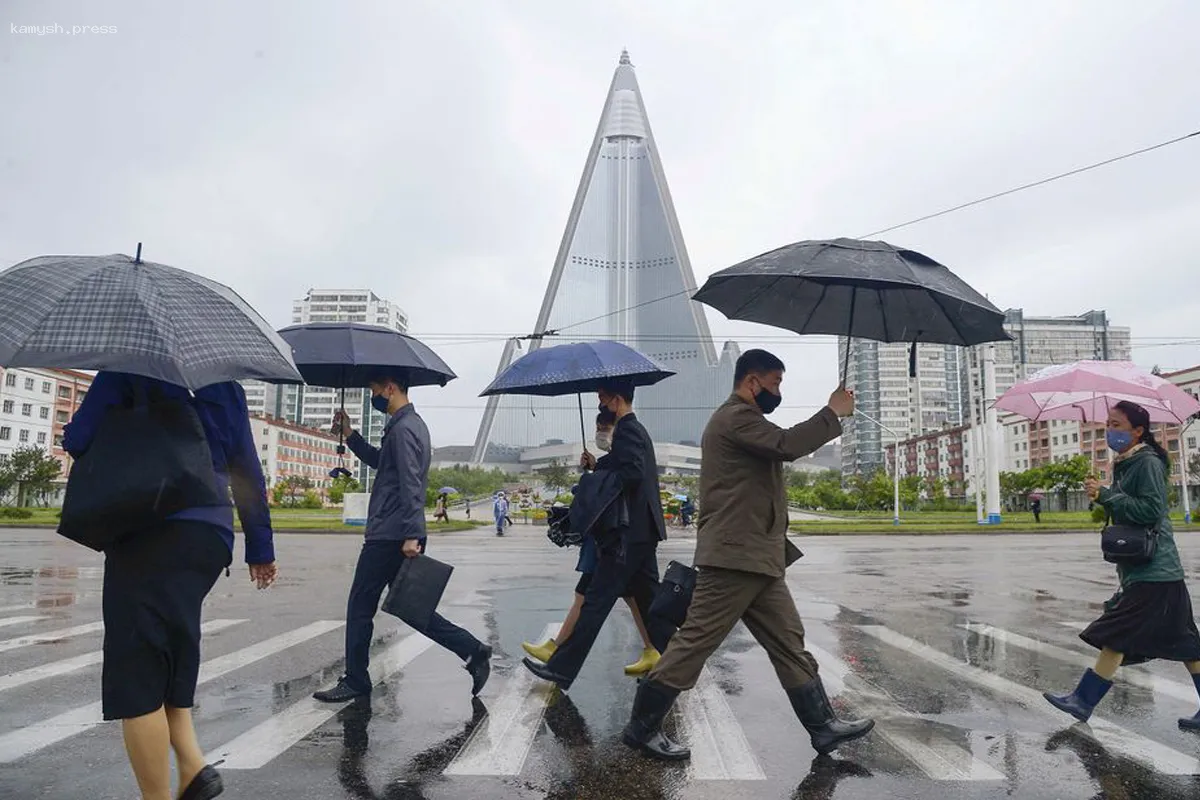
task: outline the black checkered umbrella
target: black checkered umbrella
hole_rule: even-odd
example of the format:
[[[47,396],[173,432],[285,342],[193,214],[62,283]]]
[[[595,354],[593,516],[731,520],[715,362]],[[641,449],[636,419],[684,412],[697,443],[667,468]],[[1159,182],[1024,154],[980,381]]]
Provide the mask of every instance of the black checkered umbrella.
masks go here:
[[[138,374],[194,389],[219,382],[251,378],[283,383],[303,383],[288,346],[258,313],[228,287],[180,269],[140,260],[140,244],[137,259],[123,254],[104,256],[45,256],[24,261],[0,273],[0,366],[105,370]]]

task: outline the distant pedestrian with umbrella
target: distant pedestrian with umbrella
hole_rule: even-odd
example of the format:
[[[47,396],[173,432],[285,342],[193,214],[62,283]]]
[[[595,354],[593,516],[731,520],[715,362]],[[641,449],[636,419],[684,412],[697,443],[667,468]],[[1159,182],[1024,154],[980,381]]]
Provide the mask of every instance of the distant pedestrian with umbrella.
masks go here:
[[[272,530],[261,464],[252,438],[244,394],[236,379],[301,382],[287,344],[230,288],[180,269],[141,260],[141,245],[136,255],[42,257],[23,262],[0,274],[0,365],[99,370],[84,401],[64,431],[63,448],[75,458],[64,500],[60,533],[105,553],[103,608],[105,627],[101,689],[103,718],[120,719],[128,757],[144,800],[171,798],[170,750],[175,750],[180,782],[178,796],[192,800],[215,797],[224,791],[221,776],[205,762],[190,715],[200,664],[200,620],[203,601],[232,557],[235,542],[231,493],[244,529],[250,578],[261,590],[273,584],[276,574]]]
[[[1148,558],[1144,552],[1135,559],[1116,559],[1121,588],[1117,596],[1106,604],[1104,613],[1079,635],[1082,640],[1101,651],[1093,668],[1086,670],[1074,691],[1065,695],[1044,694],[1054,706],[1085,723],[1111,687],[1119,666],[1159,659],[1184,663],[1200,695],[1200,640],[1169,513],[1168,492],[1169,456],[1152,433],[1150,412],[1137,403],[1125,399],[1116,403],[1108,414],[1106,440],[1114,453],[1111,487],[1092,477],[1084,484],[1089,498],[1101,505],[1114,525],[1126,527],[1130,541],[1139,535],[1151,542]],[[1200,712],[1192,717],[1178,720],[1181,728],[1200,730]]]
[[[403,366],[376,373],[369,381],[372,408],[388,417],[380,447],[375,448],[351,427],[347,413],[338,411],[333,422],[359,460],[378,471],[371,493],[365,539],[355,572],[347,607],[346,670],[334,688],[313,694],[321,702],[340,703],[371,695],[373,689],[368,670],[374,618],[384,591],[395,579],[406,558],[419,558],[426,550],[425,503],[431,457],[429,430],[409,398],[409,379]],[[467,631],[435,612],[422,634],[459,656],[472,679],[471,693],[476,696],[489,678],[492,649]]]

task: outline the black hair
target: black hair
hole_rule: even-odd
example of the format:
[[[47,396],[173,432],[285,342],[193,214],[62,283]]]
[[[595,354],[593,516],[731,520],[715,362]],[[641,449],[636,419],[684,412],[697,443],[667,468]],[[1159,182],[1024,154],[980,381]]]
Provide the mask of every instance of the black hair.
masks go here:
[[[381,385],[391,382],[396,384],[406,395],[410,387],[410,379],[406,370],[398,369],[394,370],[381,370],[371,374],[368,382]]]
[[[1140,405],[1131,401],[1125,400],[1115,404],[1114,409],[1121,412],[1127,419],[1133,428],[1142,427],[1143,433],[1140,442],[1151,448],[1169,469],[1169,457],[1167,452],[1157,440],[1151,429],[1150,417],[1148,411]]]
[[[596,415],[596,425],[599,426],[610,427],[616,424],[616,417],[615,413],[607,409],[603,409]]]
[[[735,366],[734,379],[735,386],[739,385],[750,373],[761,374],[776,371],[785,371],[785,365],[777,356],[765,350],[759,349],[752,349],[745,352],[738,358]]]
[[[622,397],[627,403],[632,404],[634,399],[635,387],[631,380],[619,378],[615,378],[605,382],[601,386],[602,390],[610,394]]]

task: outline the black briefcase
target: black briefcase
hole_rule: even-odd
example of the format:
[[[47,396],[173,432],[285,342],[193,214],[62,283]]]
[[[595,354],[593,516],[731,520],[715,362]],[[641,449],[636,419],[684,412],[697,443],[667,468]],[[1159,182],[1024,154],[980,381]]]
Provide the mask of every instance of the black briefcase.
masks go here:
[[[454,568],[427,555],[422,555],[405,560],[392,584],[382,606],[384,611],[395,616],[419,631],[426,630],[447,586]]]
[[[670,622],[678,628],[684,624],[697,579],[697,571],[693,568],[671,560],[650,606],[650,613]]]

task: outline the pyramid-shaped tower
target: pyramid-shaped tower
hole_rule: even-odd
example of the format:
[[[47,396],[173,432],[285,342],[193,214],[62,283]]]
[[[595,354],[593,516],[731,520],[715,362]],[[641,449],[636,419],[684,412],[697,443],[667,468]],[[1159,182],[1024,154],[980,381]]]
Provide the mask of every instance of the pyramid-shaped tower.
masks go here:
[[[697,287],[629,53],[623,52],[609,89],[534,329],[536,333],[560,330],[560,334],[527,343],[529,347],[602,339],[618,340],[647,354],[678,374],[656,386],[637,389],[634,407],[656,442],[698,444],[709,415],[730,394],[737,346],[729,342],[718,356],[702,306],[689,299]],[[577,399],[503,396],[490,398],[475,443],[474,462],[505,460],[525,448],[580,439]],[[506,344],[498,372],[522,354],[515,341]],[[590,437],[596,405],[594,396],[585,399],[586,426]]]

